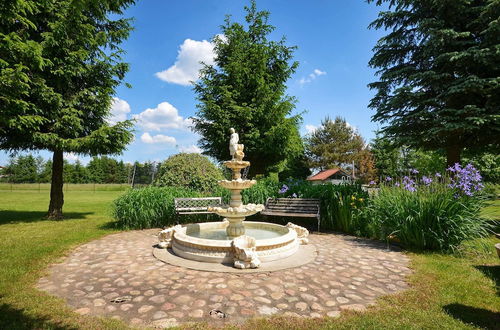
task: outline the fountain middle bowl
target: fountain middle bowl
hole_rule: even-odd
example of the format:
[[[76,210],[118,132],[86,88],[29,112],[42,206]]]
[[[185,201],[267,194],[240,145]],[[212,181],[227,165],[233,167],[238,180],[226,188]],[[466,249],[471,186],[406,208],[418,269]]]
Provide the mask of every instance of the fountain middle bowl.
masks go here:
[[[232,244],[232,239],[226,235],[227,220],[220,222],[214,222],[190,224],[183,226],[180,230],[176,230],[172,240],[172,249],[175,254],[184,258],[203,262],[220,263],[233,263],[234,259],[234,254]],[[256,251],[259,259],[263,262],[267,262],[285,258],[294,254],[299,249],[299,243],[296,231],[288,227],[276,224],[263,222],[250,222],[244,221],[245,235],[254,237],[256,240]]]

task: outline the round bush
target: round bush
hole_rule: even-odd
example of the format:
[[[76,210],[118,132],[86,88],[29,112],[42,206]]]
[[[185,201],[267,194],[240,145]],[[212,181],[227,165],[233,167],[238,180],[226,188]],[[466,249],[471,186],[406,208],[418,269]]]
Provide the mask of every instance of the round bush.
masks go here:
[[[157,177],[154,183],[157,186],[163,186],[180,187],[202,192],[213,191],[217,185],[217,181],[223,179],[222,171],[216,166],[205,156],[193,153],[180,153],[170,157],[161,164]]]

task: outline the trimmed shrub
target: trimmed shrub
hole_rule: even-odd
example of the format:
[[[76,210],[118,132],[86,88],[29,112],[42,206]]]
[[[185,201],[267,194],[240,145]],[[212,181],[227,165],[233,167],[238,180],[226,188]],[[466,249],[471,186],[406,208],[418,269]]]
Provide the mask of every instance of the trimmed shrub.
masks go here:
[[[154,183],[155,186],[179,187],[202,192],[208,192],[216,190],[218,186],[217,181],[223,179],[222,171],[205,156],[194,153],[180,153],[170,157],[162,163],[159,169],[157,177]]]

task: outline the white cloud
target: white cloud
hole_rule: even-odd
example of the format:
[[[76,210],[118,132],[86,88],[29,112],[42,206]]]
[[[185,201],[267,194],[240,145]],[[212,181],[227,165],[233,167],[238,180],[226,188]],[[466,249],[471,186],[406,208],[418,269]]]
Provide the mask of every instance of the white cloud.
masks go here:
[[[189,145],[191,146],[184,146],[179,148],[180,151],[186,153],[202,153],[202,151],[198,146],[194,145]]]
[[[160,134],[152,136],[147,132],[145,132],[141,137],[141,141],[148,144],[175,144],[177,140],[173,137]]]
[[[324,75],[326,75],[326,72],[318,69],[314,69],[313,72],[306,77],[300,79],[299,82],[300,85],[305,85],[303,84],[309,83],[316,79],[318,77]]]
[[[174,106],[167,102],[162,102],[155,108],[149,108],[137,115],[134,115],[138,125],[145,130],[159,131],[163,129],[188,129],[191,125],[191,119],[185,119],[177,113],[179,112]]]
[[[78,155],[74,154],[76,153],[71,152],[69,153],[64,153],[63,155],[64,159],[70,162],[75,162],[80,159],[79,158]]]
[[[305,125],[306,132],[309,134],[313,133],[318,128],[317,126],[308,124],[309,125]]]
[[[202,67],[201,62],[210,65],[214,63],[214,59],[213,44],[206,40],[199,41],[188,39],[186,39],[180,47],[177,58],[175,63],[166,70],[156,73],[156,76],[160,79],[170,83],[179,84],[185,86],[190,85],[192,81],[198,80],[199,76],[199,71]]]
[[[110,118],[107,119],[107,122],[111,125],[115,125],[117,122],[126,120],[127,118],[127,114],[131,112],[131,108],[129,104],[126,101],[116,97],[113,97],[113,101],[111,107],[111,114]]]

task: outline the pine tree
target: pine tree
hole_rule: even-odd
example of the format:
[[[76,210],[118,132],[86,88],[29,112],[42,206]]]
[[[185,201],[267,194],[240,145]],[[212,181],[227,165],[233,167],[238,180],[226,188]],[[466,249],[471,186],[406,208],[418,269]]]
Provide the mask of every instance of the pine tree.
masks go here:
[[[127,64],[121,63],[119,43],[128,36],[131,29],[130,20],[119,17],[124,9],[135,2],[131,0],[87,0],[83,1],[61,0],[13,0],[3,2],[0,8],[0,124],[0,149],[12,151],[23,150],[48,150],[53,152],[52,167],[52,179],[48,217],[54,219],[62,218],[63,196],[63,152],[74,152],[78,154],[97,154],[120,153],[133,137],[130,132],[131,122],[122,122],[112,126],[106,124],[114,91],[121,82],[128,68]]]
[[[286,46],[284,37],[278,41],[268,40],[268,36],[276,28],[268,23],[270,13],[266,11],[257,11],[255,1],[251,1],[251,7],[245,7],[247,14],[245,18],[246,25],[234,22],[227,17],[221,31],[222,36],[213,37],[215,57],[215,65],[205,65],[200,74],[200,81],[193,86],[199,101],[197,114],[193,119],[195,132],[199,133],[202,137],[199,143],[205,154],[211,156],[220,161],[229,160],[228,144],[229,128],[233,127],[239,134],[241,142],[245,145],[245,158],[251,162],[250,175],[281,171],[286,166],[286,160],[298,157],[303,150],[298,128],[301,119],[300,115],[292,115],[296,100],[286,94],[286,82],[295,71],[299,63],[291,61],[295,47]]]
[[[498,19],[500,15],[500,2],[496,0],[367,0],[378,5],[389,4],[390,10],[381,12],[376,20],[371,24],[371,28],[388,30],[388,34],[379,40],[369,66],[378,69],[379,81],[368,85],[377,92],[369,106],[376,110],[373,120],[386,124],[382,131],[389,137],[396,139],[399,144],[417,148],[421,147],[432,150],[445,149],[447,154],[447,165],[459,162],[463,148],[480,148],[493,143],[497,151],[500,145],[500,25]]]
[[[352,127],[348,125],[344,118],[338,117],[332,120],[328,117],[321,121],[321,126],[318,128],[307,137],[305,142],[306,146],[306,152],[309,162],[310,167],[317,168],[322,170],[335,167],[350,167],[351,163],[359,160],[360,153],[364,148],[364,140]]]

